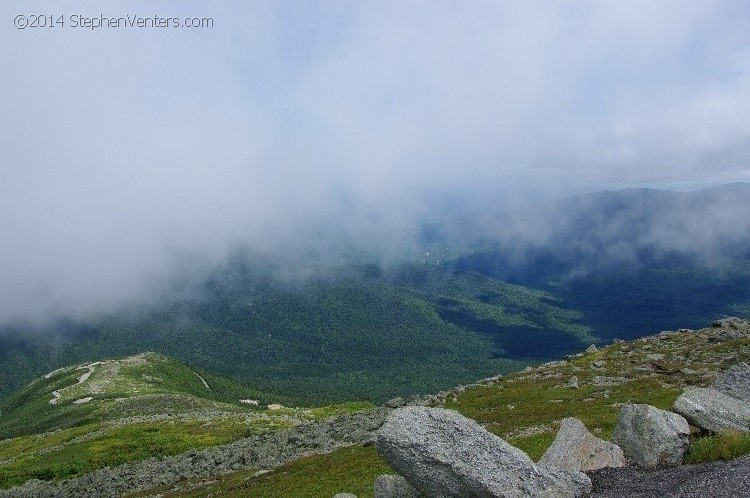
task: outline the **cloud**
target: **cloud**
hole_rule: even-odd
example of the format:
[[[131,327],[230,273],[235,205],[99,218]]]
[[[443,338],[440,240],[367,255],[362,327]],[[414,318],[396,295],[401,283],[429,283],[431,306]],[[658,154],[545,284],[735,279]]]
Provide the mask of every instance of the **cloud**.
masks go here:
[[[0,84],[3,119],[0,128],[0,320],[65,313],[86,314],[148,296],[156,281],[179,267],[220,261],[239,244],[268,252],[304,244],[311,225],[340,230],[359,242],[388,242],[411,233],[415,221],[429,217],[451,191],[486,198],[529,185],[564,191],[583,185],[692,182],[709,183],[750,180],[750,48],[750,7],[741,1],[575,2],[251,2],[76,2],[5,2],[0,9],[5,77]],[[212,17],[215,27],[200,29],[115,28],[92,30],[70,27],[70,15],[101,16]],[[17,30],[10,25],[16,14],[64,15],[68,26]]]

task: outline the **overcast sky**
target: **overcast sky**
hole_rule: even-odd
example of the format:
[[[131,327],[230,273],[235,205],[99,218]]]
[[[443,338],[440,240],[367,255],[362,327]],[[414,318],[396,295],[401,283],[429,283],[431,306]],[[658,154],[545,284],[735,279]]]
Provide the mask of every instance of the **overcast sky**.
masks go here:
[[[428,211],[438,195],[537,188],[566,190],[647,184],[686,187],[750,180],[750,4],[746,1],[399,1],[90,1],[6,1],[0,7],[0,115],[0,321],[62,313],[85,314],[145,295],[154,280],[187,263],[219,262],[237,243],[266,249],[295,239],[301,228],[329,218],[362,236],[404,230]],[[213,18],[213,28],[73,27],[84,17],[103,17]],[[63,17],[64,27],[16,29],[13,24],[17,15]]]

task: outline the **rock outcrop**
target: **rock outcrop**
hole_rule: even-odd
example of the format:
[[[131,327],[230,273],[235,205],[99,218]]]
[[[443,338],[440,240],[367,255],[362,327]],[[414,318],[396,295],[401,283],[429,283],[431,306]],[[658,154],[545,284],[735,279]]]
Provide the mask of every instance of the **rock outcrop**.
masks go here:
[[[736,317],[731,317],[715,321],[712,325],[713,329],[718,329],[719,332],[708,339],[712,342],[723,342],[733,340],[742,339],[750,337],[750,322]]]
[[[689,446],[689,426],[685,418],[675,413],[668,412],[646,404],[627,404],[622,406],[617,419],[617,423],[612,435],[612,441],[621,447],[627,459],[641,467],[649,469],[672,467],[682,464],[684,454]]]
[[[403,477],[394,475],[385,474],[378,477],[374,483],[374,498],[423,498],[416,489],[411,486]]]
[[[673,410],[686,418],[690,423],[699,428],[713,432],[719,432],[723,430],[735,430],[746,431],[750,430],[750,404],[711,388],[688,387],[674,403]]]
[[[402,407],[406,405],[406,401],[401,397],[396,397],[385,402],[384,406],[388,407],[389,408],[397,408]]]
[[[376,445],[379,454],[420,493],[427,496],[464,497],[575,497],[584,496],[592,490],[590,480],[584,473],[568,472],[534,464],[526,454],[487,431],[475,422],[452,410],[421,407],[405,407],[392,412],[378,433]]]
[[[590,433],[582,422],[575,418],[567,418],[562,420],[560,428],[554,441],[539,461],[540,465],[554,467],[562,470],[586,472],[607,467],[623,467],[626,463],[622,449],[615,444],[603,440]]]
[[[742,362],[721,373],[712,387],[722,393],[731,396],[747,403],[750,403],[750,366],[746,363]]]

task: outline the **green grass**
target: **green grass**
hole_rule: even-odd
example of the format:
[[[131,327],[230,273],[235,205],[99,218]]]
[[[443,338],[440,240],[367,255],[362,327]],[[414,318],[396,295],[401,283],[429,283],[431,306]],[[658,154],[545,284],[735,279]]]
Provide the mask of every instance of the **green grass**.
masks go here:
[[[658,341],[638,342],[612,345],[603,350],[557,366],[545,367],[538,371],[515,373],[504,378],[499,384],[471,388],[460,394],[455,401],[449,399],[446,405],[483,424],[487,429],[528,453],[535,460],[541,457],[553,440],[562,418],[577,417],[598,437],[610,439],[621,403],[644,403],[669,411],[685,385],[705,385],[711,381],[713,375],[700,373],[700,370],[712,371],[750,358],[750,340],[744,339],[712,344],[699,335],[687,333],[664,338]],[[627,380],[619,385],[596,386],[591,384],[595,376],[610,377],[623,377]],[[663,354],[664,358],[654,362],[655,372],[638,371],[636,367],[646,364],[649,354]],[[581,388],[575,389],[564,386],[572,375],[578,377]],[[680,370],[689,359],[694,374],[683,374]],[[591,367],[597,359],[605,362],[603,367],[596,370]],[[560,374],[555,377],[544,378],[544,372]]]
[[[37,379],[3,404],[0,437],[11,437],[0,442],[0,488],[6,488],[32,479],[58,479],[72,477],[100,468],[148,458],[174,455],[189,450],[224,444],[241,438],[287,428],[297,423],[370,409],[374,406],[365,402],[353,402],[310,409],[288,408],[272,411],[239,403],[239,399],[254,398],[263,401],[263,394],[220,376],[201,373],[211,389],[206,387],[192,368],[164,355],[148,353],[128,358],[98,362],[87,379],[79,384],[79,379],[89,368],[69,367]],[[54,390],[60,392],[57,404],[50,404]],[[93,397],[88,403],[77,405],[74,401],[86,397]]]
[[[373,482],[378,475],[393,472],[377,454],[374,447],[351,446],[328,454],[303,458],[278,468],[267,474],[255,476],[255,469],[204,479],[195,479],[172,486],[164,487],[127,495],[127,498],[139,498],[158,493],[164,498],[202,498],[212,496],[239,498],[251,496],[255,498],[329,498],[340,492],[352,493],[361,498],[370,498],[374,496]]]
[[[750,358],[750,340],[745,339],[715,343],[698,334],[686,333],[662,338],[613,345],[565,363],[537,368],[508,375],[492,385],[471,387],[457,395],[454,402],[449,395],[448,406],[472,418],[538,460],[553,441],[561,419],[571,416],[579,418],[598,438],[610,439],[621,403],[645,403],[669,410],[684,386],[709,384],[716,370]],[[355,447],[292,462],[270,473],[254,477],[256,469],[161,489],[165,497],[250,496],[275,497],[312,497],[329,498],[338,492],[350,492],[367,497],[372,496],[372,483],[377,475],[392,472],[371,447]],[[747,451],[748,436],[737,434],[695,439],[688,461],[706,461],[737,456]],[[624,383],[602,386],[592,385],[595,377],[625,377]],[[564,386],[572,375],[577,375],[581,387],[577,390]],[[679,370],[689,363],[692,372],[684,373]],[[649,360],[649,355],[664,354],[664,358]],[[645,364],[652,366],[654,371],[638,370]],[[594,361],[604,361],[601,367],[593,366]]]
[[[684,333],[613,345],[566,362],[541,366],[505,376],[493,384],[473,386],[449,397],[446,405],[475,420],[537,460],[553,441],[561,419],[572,416],[578,418],[598,437],[609,440],[621,403],[645,403],[668,410],[686,385],[710,385],[715,371],[750,359],[750,338],[714,343],[706,334]],[[0,461],[20,455],[17,460],[0,465],[0,475],[5,486],[14,479],[53,478],[76,474],[87,468],[158,455],[166,455],[283,427],[285,417],[312,420],[370,409],[370,403],[352,402],[308,409],[288,408],[272,412],[252,412],[259,417],[251,426],[231,417],[215,422],[165,422],[110,428],[86,441],[80,441],[81,436],[100,426],[94,425],[0,442]],[[338,492],[351,492],[361,496],[372,496],[372,482],[379,474],[391,472],[372,447],[355,446],[331,453],[301,459],[256,477],[257,468],[216,477],[186,481],[148,492],[171,496],[331,497]],[[687,459],[690,463],[735,457],[750,451],[750,437],[744,434],[728,433],[710,437],[696,438]],[[596,378],[623,378],[612,385],[596,385]],[[565,386],[572,375],[577,376],[580,387],[576,389]],[[132,496],[148,496],[145,491]]]
[[[146,393],[104,403],[99,412],[113,412],[108,416],[99,417],[105,420],[76,427],[60,429],[42,434],[26,435],[0,441],[0,488],[8,488],[33,478],[47,480],[73,477],[101,468],[153,457],[175,455],[186,451],[224,444],[246,437],[287,428],[297,423],[371,409],[373,404],[365,402],[353,402],[309,409],[287,408],[273,411],[241,409],[218,412],[214,410],[226,406],[184,394],[162,394]],[[112,425],[111,420],[145,413],[168,415],[168,420],[154,422],[143,421],[142,417],[122,425]],[[208,410],[203,420],[192,420],[190,415],[194,409]],[[120,381],[112,383],[120,395],[123,388]],[[168,371],[162,370],[166,384]]]
[[[698,463],[709,462],[719,460],[729,460],[750,453],[750,434],[745,432],[733,431],[727,431],[711,436],[697,437],[691,441],[691,445],[688,452],[685,457],[685,463]]]
[[[124,418],[168,414],[172,416],[200,411],[242,414],[257,412],[255,408],[239,403],[240,399],[256,399],[263,403],[285,401],[275,399],[243,384],[217,375],[201,374],[209,385],[207,389],[194,369],[172,358],[156,353],[146,353],[117,360],[106,360],[93,365],[93,373],[82,383],[78,382],[82,375],[90,370],[87,365],[65,368],[49,376],[39,377],[26,388],[14,394],[0,406],[0,439],[69,428],[94,423],[100,424]],[[60,394],[56,404],[50,404],[56,390]],[[75,400],[94,398],[86,403],[76,405]]]
[[[575,416],[600,437],[609,438],[614,427],[619,409],[615,404],[629,402],[646,403],[664,409],[669,409],[681,392],[677,389],[663,389],[657,380],[647,379],[628,382],[620,386],[570,388],[560,386],[560,379],[531,382],[522,381],[505,384],[503,389],[484,387],[469,390],[461,396],[457,402],[448,402],[446,406],[480,422],[490,431],[504,438],[529,454],[532,459],[538,459],[552,442],[561,419]],[[513,437],[514,432],[529,427],[538,427],[546,432],[524,437]],[[601,397],[606,390],[608,398]],[[584,381],[585,377],[580,375],[580,380]]]
[[[0,463],[0,488],[7,488],[32,478],[43,479],[58,479],[72,477],[104,467],[153,457],[173,455],[196,448],[203,448],[227,443],[248,435],[249,424],[239,421],[218,420],[211,422],[170,422],[137,424],[98,430],[98,426],[89,425],[38,436],[27,436],[0,442],[0,462],[6,459],[15,459],[7,463]]]
[[[310,412],[313,417],[317,419],[323,419],[331,417],[349,414],[369,410],[375,407],[375,405],[369,402],[349,402],[347,403],[311,408]]]

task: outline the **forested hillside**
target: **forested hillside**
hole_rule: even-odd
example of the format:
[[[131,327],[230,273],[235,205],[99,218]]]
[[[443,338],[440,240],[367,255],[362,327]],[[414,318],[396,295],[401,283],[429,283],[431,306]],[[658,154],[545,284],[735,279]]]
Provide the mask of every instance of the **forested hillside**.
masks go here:
[[[738,215],[745,206],[750,213],[750,185],[738,184],[688,193],[635,189],[582,196],[539,205],[522,212],[472,214],[423,227],[420,252],[413,249],[397,263],[385,264],[354,250],[346,257],[295,256],[291,262],[281,257],[261,257],[241,252],[206,275],[143,306],[127,308],[86,322],[61,320],[42,330],[18,324],[0,330],[0,398],[32,378],[61,365],[155,350],[194,365],[245,381],[262,390],[286,396],[304,405],[358,399],[380,401],[392,396],[434,391],[479,377],[562,356],[588,345],[682,327],[701,327],[722,316],[750,317],[750,218]]]
[[[404,265],[385,269],[374,265],[316,268],[312,277],[280,281],[272,268],[257,266],[239,258],[208,280],[190,297],[112,315],[93,323],[76,326],[68,323],[65,335],[27,335],[22,338],[10,331],[5,332],[0,364],[5,380],[4,395],[31,377],[61,365],[104,357],[121,356],[150,350],[164,353],[203,368],[250,382],[259,389],[285,395],[300,403],[319,403],[357,399],[380,401],[392,396],[428,392],[576,350],[596,339],[581,322],[582,314],[568,309],[551,294],[504,283],[471,271],[453,271],[431,265]]]
[[[583,313],[585,323],[603,339],[638,337],[648,332],[706,325],[712,316],[750,316],[750,216],[750,184],[732,184],[691,192],[678,192],[647,189],[631,189],[580,196],[538,206],[525,211],[492,216],[488,219],[466,219],[451,225],[462,227],[459,235],[481,249],[460,255],[449,263],[454,269],[474,271],[502,280],[545,290],[559,297],[569,306]],[[436,238],[459,237],[446,231],[431,235]]]

